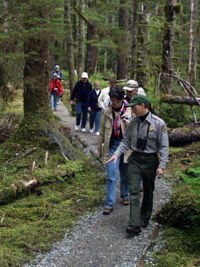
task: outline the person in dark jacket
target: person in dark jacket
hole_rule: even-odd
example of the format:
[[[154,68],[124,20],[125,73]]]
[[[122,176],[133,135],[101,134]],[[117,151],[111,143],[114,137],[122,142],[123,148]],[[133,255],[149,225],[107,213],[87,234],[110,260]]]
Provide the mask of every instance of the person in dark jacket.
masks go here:
[[[94,88],[90,93],[88,97],[87,106],[88,104],[88,110],[90,113],[90,131],[91,133],[95,132],[96,135],[99,135],[100,122],[101,118],[102,108],[99,107],[98,103],[98,99],[101,93],[100,84],[100,82],[99,81],[95,81],[94,84]]]
[[[86,132],[87,115],[88,115],[87,102],[88,96],[90,92],[92,89],[92,85],[88,80],[88,76],[87,72],[83,72],[81,78],[81,80],[76,83],[71,95],[70,101],[71,105],[77,104],[76,105],[76,121],[75,130],[79,130],[79,127],[81,123],[81,130],[82,132]]]
[[[64,77],[60,69],[60,66],[58,65],[54,65],[54,67],[51,73],[53,79],[53,74],[56,73],[57,74],[57,78],[61,81],[65,78]]]

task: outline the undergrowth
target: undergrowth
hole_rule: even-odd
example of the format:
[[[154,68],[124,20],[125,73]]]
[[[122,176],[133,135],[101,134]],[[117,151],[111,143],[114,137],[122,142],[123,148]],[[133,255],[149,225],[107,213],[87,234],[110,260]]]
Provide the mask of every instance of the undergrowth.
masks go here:
[[[178,177],[176,180],[175,186],[170,200],[155,217],[156,220],[165,225],[163,237],[164,241],[164,245],[160,251],[153,254],[154,263],[153,266],[158,267],[191,267],[200,266],[200,192],[199,190],[200,186],[200,171],[199,166],[200,158],[198,154],[200,146],[199,142],[186,147],[179,155],[180,149],[176,150],[177,156],[173,154],[174,160],[170,164],[171,170],[175,171]],[[177,158],[179,163],[178,168],[173,166],[173,164],[177,165]]]
[[[64,180],[61,175],[56,182],[53,180],[55,172],[52,167],[52,172],[46,169],[41,171],[37,170],[34,175],[38,178],[39,176],[46,177],[51,174],[52,182],[49,178],[47,185],[40,186],[36,192],[28,192],[27,197],[18,198],[14,201],[6,205],[1,206],[0,215],[0,225],[1,229],[0,234],[0,266],[5,267],[11,266],[15,267],[20,266],[24,263],[34,258],[35,253],[40,252],[48,251],[53,243],[63,237],[64,233],[68,232],[75,224],[78,218],[87,212],[91,211],[102,202],[102,177],[98,170],[94,172],[94,166],[92,166],[86,161],[68,161],[57,169],[62,168],[60,174],[69,170],[74,175],[68,180]]]

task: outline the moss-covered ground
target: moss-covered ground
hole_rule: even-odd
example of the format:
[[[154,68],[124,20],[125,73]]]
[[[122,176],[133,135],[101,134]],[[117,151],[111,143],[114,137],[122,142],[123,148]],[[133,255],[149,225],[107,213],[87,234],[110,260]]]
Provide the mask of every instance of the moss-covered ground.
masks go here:
[[[11,137],[4,143],[0,147],[0,258],[0,267],[15,267],[20,266],[34,258],[35,254],[40,251],[41,252],[48,251],[54,243],[62,238],[66,232],[70,231],[80,217],[80,216],[92,211],[103,202],[104,196],[105,175],[98,163],[92,158],[83,154],[77,147],[71,145],[68,138],[62,138],[62,131],[59,131],[58,122],[55,118],[51,121],[43,121],[39,119],[34,122],[30,117],[29,120],[22,122],[23,126],[15,131]],[[22,109],[17,105],[12,106],[8,105],[6,110],[2,113],[2,118],[7,115],[11,108],[13,112],[19,112],[23,118]],[[65,156],[71,156],[71,151],[73,151],[74,160],[67,160]],[[34,184],[31,186],[27,185],[30,181]]]
[[[10,196],[9,201],[6,201],[7,204],[1,205],[0,214],[0,266],[4,267],[11,266],[20,266],[25,262],[33,258],[36,252],[49,250],[52,243],[62,238],[65,232],[72,228],[80,216],[92,210],[102,202],[104,178],[96,167],[90,163],[90,160],[78,161],[80,160],[63,162],[61,158],[53,156],[49,161],[45,167],[37,167],[35,171],[31,171],[32,159],[28,164],[28,160],[22,164],[11,166],[6,170],[1,168],[1,194],[5,190],[4,194],[7,198],[6,192]],[[38,187],[26,190],[20,187],[16,182],[23,179],[35,179],[40,182]],[[9,185],[16,183],[19,188],[18,192],[15,190],[9,191]],[[54,164],[50,161],[54,159]]]
[[[170,174],[170,180],[173,185],[173,193],[170,201],[154,218],[164,225],[164,235],[163,233],[164,244],[161,250],[153,254],[154,262],[155,262],[153,266],[158,267],[191,267],[200,266],[200,172],[199,168],[200,156],[200,144],[198,141],[197,143],[193,143],[184,147],[170,148],[170,161],[168,167],[168,174]],[[146,265],[149,267],[153,265]]]

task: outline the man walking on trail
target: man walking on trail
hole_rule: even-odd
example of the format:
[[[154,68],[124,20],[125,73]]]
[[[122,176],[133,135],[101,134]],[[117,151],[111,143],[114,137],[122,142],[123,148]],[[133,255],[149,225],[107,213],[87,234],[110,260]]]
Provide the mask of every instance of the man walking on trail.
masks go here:
[[[71,105],[76,104],[76,119],[75,130],[78,131],[79,129],[80,123],[81,125],[81,130],[82,132],[86,132],[86,127],[88,111],[87,106],[87,99],[89,94],[92,89],[92,85],[88,80],[88,74],[87,72],[83,72],[81,78],[81,80],[77,82],[73,90],[71,96],[70,101]]]
[[[153,195],[155,180],[156,176],[162,176],[164,173],[168,159],[169,147],[168,136],[165,122],[160,118],[149,111],[150,102],[145,96],[137,95],[132,98],[129,105],[136,116],[128,125],[121,143],[109,160],[105,163],[112,161],[116,162],[122,153],[129,149],[133,151],[128,160],[129,164],[128,170],[129,178],[129,190],[130,204],[129,225],[126,230],[127,233],[133,235],[141,233],[141,227],[146,228],[148,225],[151,217],[153,206]],[[141,208],[140,207],[140,182],[143,181],[143,196]]]

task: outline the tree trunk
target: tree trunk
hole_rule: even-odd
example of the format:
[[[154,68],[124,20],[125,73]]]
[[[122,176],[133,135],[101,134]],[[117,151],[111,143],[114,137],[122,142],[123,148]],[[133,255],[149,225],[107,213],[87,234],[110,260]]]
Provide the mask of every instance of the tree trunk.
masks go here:
[[[70,91],[71,93],[73,89],[75,84],[75,80],[74,75],[75,77],[74,59],[73,41],[72,25],[71,16],[71,1],[67,0],[66,2],[65,9],[66,27],[66,31],[67,49],[67,60],[69,75],[69,83]]]
[[[127,4],[127,0],[120,0],[119,17],[118,16],[119,26],[118,40],[117,59],[117,79],[123,79],[127,78],[128,62],[129,49],[128,38],[127,31],[128,33],[128,11],[126,6]]]
[[[97,64],[98,48],[95,44],[97,43],[98,38],[96,26],[93,24],[89,24],[87,28],[87,48],[86,65],[86,70],[89,74],[89,76],[93,75],[95,71]]]
[[[51,38],[50,32],[48,31],[49,27],[48,23],[50,19],[50,12],[56,8],[52,5],[39,5],[38,3],[26,0],[26,11],[24,21],[24,28],[27,33],[26,39],[24,43],[25,62],[24,75],[24,118],[15,134],[18,142],[22,142],[25,147],[26,141],[30,144],[34,144],[34,142],[39,146],[49,149],[49,147],[56,149],[59,151],[69,159],[75,159],[75,152],[70,143],[59,131],[57,126],[53,118],[50,106],[49,89],[49,41]]]
[[[77,61],[78,69],[78,76],[80,80],[81,75],[84,70],[84,46],[85,28],[85,23],[83,19],[79,15],[79,28],[78,45],[78,57]],[[79,9],[82,14],[84,14],[84,7],[85,1],[83,0],[79,0]]]
[[[194,34],[196,34],[196,24],[195,22],[197,18],[197,1],[195,0],[190,0],[190,21],[189,40],[189,50],[188,57],[187,76],[187,81],[193,85],[194,87],[196,83],[196,62],[197,54],[196,43],[196,39]]]
[[[181,128],[176,128],[169,131],[169,142],[171,146],[176,146],[185,145],[193,142],[194,141],[200,141],[200,125],[199,123],[195,123],[193,124],[187,125]]]
[[[149,60],[149,26],[150,14],[148,8],[148,4],[142,4],[141,11],[140,15],[139,16],[138,35],[137,40],[138,53],[137,58],[137,73],[136,78],[140,85],[144,87],[144,88],[148,86]]]
[[[138,20],[138,0],[132,0],[132,23],[131,32],[132,38],[131,55],[131,67],[130,71],[131,77],[133,80],[136,75],[136,59],[137,55],[136,51],[137,45],[137,38]]]
[[[165,31],[163,39],[163,46],[162,65],[162,72],[170,74],[169,73],[174,70],[173,69],[173,65],[174,45],[174,37],[175,17],[175,13],[174,4],[176,4],[176,0],[166,0],[165,13],[166,20],[165,25]],[[169,76],[162,75],[161,78],[161,89],[166,92],[170,93],[172,88],[171,87],[171,77]]]
[[[48,6],[43,6],[43,8],[39,5],[35,5],[30,3],[27,7],[25,19],[25,28],[28,32],[32,29],[36,29],[36,27],[40,26],[35,33],[32,33],[28,35],[24,43],[25,62],[24,73],[24,116],[34,115],[35,117],[39,116],[45,119],[50,113],[50,103],[48,90],[49,86],[49,55],[48,44],[49,38],[48,33],[44,30],[46,26],[45,19],[47,19],[49,13]],[[43,19],[43,26],[41,21],[39,26],[37,21],[33,23],[33,17],[39,17]]]
[[[161,99],[161,102],[172,104],[178,104],[195,105],[199,105],[200,101],[200,98],[195,98],[198,100],[196,101],[192,98],[188,96],[182,96],[172,95],[174,96],[170,95],[162,95],[160,101]]]

